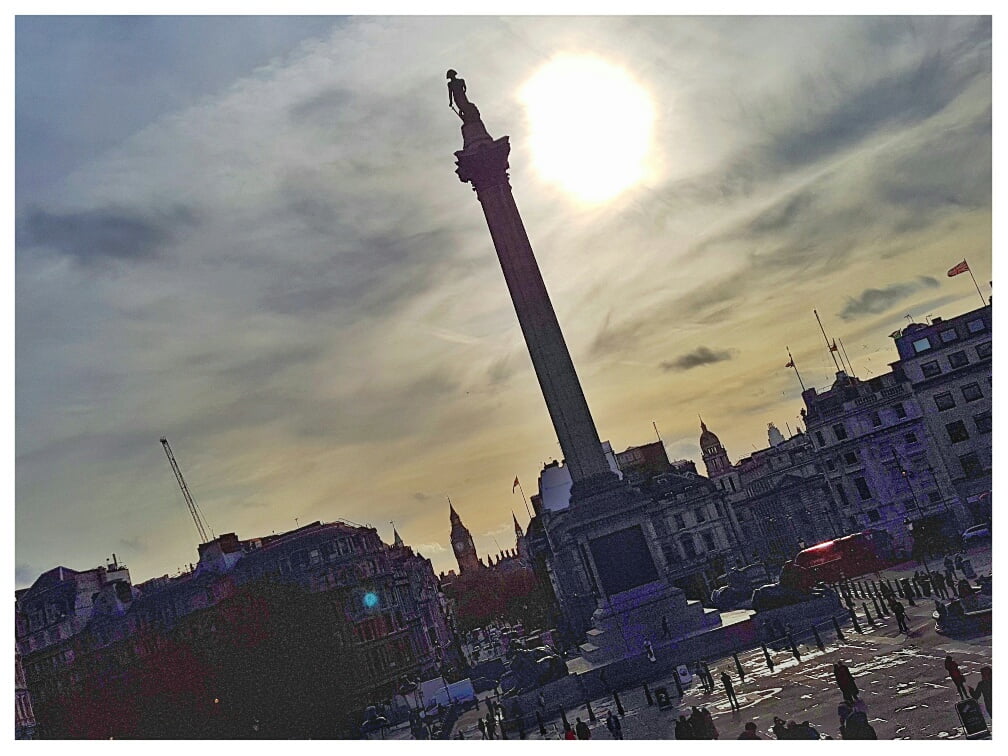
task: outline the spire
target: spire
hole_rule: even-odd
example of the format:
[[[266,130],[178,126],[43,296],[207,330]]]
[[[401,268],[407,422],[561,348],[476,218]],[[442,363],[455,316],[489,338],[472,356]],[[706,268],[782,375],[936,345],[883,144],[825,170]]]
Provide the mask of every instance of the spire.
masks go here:
[[[404,543],[400,535],[394,526],[394,541],[393,546],[399,548],[404,547]]]
[[[457,522],[460,522],[460,518],[453,506],[450,500],[450,497],[446,497],[448,501],[450,510],[450,520],[453,525]]]

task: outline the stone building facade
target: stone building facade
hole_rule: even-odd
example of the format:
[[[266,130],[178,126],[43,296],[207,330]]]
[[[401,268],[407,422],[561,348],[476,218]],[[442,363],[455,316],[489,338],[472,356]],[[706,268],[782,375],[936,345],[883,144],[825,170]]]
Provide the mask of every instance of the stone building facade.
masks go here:
[[[400,542],[390,547],[382,542],[375,529],[342,522],[316,522],[286,533],[245,540],[228,533],[199,546],[199,561],[193,570],[174,577],[164,576],[133,586],[127,570],[117,563],[80,573],[60,566],[43,574],[31,587],[17,592],[16,641],[24,662],[27,685],[36,702],[41,734],[46,735],[46,715],[57,718],[63,714],[54,708],[65,694],[88,682],[88,676],[119,676],[167,644],[198,645],[203,637],[210,637],[221,622],[216,609],[247,586],[268,582],[299,587],[338,611],[348,650],[360,666],[362,684],[352,693],[362,706],[395,694],[404,677],[432,676],[461,663],[458,647],[444,617],[440,590],[430,562]]]

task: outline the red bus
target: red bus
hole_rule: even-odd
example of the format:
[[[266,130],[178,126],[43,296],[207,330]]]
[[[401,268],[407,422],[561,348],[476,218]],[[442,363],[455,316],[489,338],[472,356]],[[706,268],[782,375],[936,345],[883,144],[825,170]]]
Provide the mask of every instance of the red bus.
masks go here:
[[[801,551],[794,559],[794,564],[808,571],[813,582],[835,583],[845,578],[850,578],[880,571],[890,566],[896,561],[891,537],[887,532],[879,530],[869,530],[819,544]]]

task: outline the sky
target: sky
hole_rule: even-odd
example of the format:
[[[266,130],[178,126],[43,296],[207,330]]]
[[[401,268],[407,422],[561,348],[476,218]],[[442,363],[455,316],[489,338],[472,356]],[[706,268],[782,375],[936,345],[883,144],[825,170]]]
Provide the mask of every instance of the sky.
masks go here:
[[[21,588],[55,565],[88,570],[116,554],[138,583],[196,562],[197,534],[158,438],[166,436],[211,529],[249,539],[320,519],[372,524],[391,542],[391,524],[440,571],[456,567],[449,545],[448,495],[484,554],[513,546],[512,511],[528,520],[514,477],[531,496],[543,463],[561,456],[476,196],[454,173],[460,121],[448,108],[444,70],[457,69],[492,136],[509,135],[511,185],[602,439],[618,450],[655,440],[654,421],[671,458],[700,460],[698,413],[735,460],[767,445],[767,422],[794,431],[802,404],[795,372],[785,368],[788,346],[807,386],[828,387],[835,371],[812,311],[842,340],[859,378],[883,374],[896,356],[889,333],[913,319],[955,315],[980,305],[969,276],[947,277],[946,270],[966,257],[986,296],[991,278],[991,22],[977,17],[19,17],[15,23],[15,582]],[[615,196],[587,203],[548,173],[527,86],[546,66],[580,55],[616,68],[636,86],[580,93],[620,121],[635,118],[642,91],[653,117],[642,176]],[[582,146],[579,167],[602,170],[620,139],[567,100],[549,117]]]

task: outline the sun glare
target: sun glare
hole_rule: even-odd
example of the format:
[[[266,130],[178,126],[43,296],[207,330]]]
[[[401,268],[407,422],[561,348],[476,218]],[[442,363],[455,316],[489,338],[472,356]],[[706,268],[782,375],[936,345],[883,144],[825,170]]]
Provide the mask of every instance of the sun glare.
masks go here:
[[[557,184],[584,203],[599,203],[613,198],[645,177],[651,152],[654,109],[650,96],[626,71],[599,58],[586,56],[565,56],[553,59],[536,72],[521,89],[520,98],[525,106],[530,128],[531,146],[537,170],[544,179]]]

